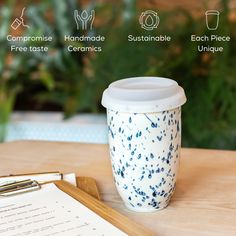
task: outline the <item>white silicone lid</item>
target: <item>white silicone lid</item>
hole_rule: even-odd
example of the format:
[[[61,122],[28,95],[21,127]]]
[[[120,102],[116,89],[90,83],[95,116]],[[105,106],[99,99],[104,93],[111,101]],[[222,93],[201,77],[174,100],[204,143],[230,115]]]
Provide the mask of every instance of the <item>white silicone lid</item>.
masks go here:
[[[157,77],[135,77],[116,81],[110,84],[108,88],[103,92],[102,100],[102,104],[105,108],[110,109],[115,111],[133,113],[146,113],[159,112],[176,108],[182,105],[186,102],[186,97],[183,88],[179,86],[177,82],[173,80],[165,78]]]

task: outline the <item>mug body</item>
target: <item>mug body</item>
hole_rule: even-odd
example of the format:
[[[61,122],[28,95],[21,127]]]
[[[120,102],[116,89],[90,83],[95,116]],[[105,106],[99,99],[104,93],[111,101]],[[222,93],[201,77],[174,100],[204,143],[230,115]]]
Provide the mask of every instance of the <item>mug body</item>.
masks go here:
[[[119,193],[125,204],[129,209],[140,212],[151,212],[165,208],[168,204],[175,188],[177,175],[179,167],[181,140],[181,106],[173,109],[159,112],[145,113],[132,113],[115,111],[111,109],[107,109],[107,118],[109,133],[109,145],[113,174],[116,186]]]

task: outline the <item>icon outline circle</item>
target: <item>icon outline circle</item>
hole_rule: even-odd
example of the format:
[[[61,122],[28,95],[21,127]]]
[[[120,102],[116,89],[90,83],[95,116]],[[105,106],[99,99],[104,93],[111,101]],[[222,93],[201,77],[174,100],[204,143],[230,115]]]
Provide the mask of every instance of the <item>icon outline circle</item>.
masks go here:
[[[147,10],[143,12],[142,12],[139,18],[139,22],[142,28],[146,30],[152,30],[158,27],[159,23],[160,23],[160,19],[157,13],[158,12],[156,12],[152,10]],[[150,22],[147,20],[150,19]]]

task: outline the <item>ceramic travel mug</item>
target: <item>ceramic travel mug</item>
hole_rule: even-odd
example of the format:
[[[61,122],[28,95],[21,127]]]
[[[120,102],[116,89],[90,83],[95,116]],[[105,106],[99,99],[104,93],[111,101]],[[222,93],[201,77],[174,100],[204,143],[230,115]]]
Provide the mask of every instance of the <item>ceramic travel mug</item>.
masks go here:
[[[109,134],[109,147],[113,173],[116,186],[119,193],[125,204],[129,209],[140,212],[152,212],[166,207],[167,206],[174,191],[179,167],[181,140],[181,107],[186,101],[184,90],[174,81],[166,78],[150,77],[137,77],[117,81],[113,83],[104,91],[102,99],[102,105],[107,108],[107,119]]]

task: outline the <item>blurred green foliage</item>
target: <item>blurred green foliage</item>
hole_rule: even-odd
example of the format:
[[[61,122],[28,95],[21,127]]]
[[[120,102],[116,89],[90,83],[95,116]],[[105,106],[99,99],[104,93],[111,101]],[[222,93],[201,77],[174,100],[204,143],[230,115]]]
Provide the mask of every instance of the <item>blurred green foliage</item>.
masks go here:
[[[236,40],[236,31],[235,22],[228,21],[229,5],[227,0],[221,0],[220,20],[219,27],[214,33],[221,36],[231,36],[231,42],[205,43],[205,46],[222,46],[225,52],[212,54],[207,52],[201,53],[197,51],[198,42],[190,42],[191,34],[200,35],[198,36],[214,34],[206,28],[205,14],[198,19],[193,18],[190,12],[179,8],[169,12],[159,13],[161,21],[157,31],[150,32],[140,29],[137,18],[143,9],[136,10],[135,5],[129,6],[133,1],[126,1],[127,4],[123,5],[118,15],[124,14],[124,9],[129,17],[123,18],[122,23],[112,27],[102,28],[99,33],[105,33],[109,39],[109,43],[104,44],[103,51],[92,62],[92,67],[94,71],[97,95],[99,97],[104,89],[111,82],[117,79],[134,76],[147,75],[166,77],[174,79],[185,89],[188,101],[183,107],[183,146],[210,148],[236,149]],[[172,43],[141,42],[127,43],[127,35],[131,34],[136,36],[143,35],[170,35],[172,39]]]
[[[77,31],[73,16],[73,10],[82,8],[76,0],[59,1],[53,0],[44,0],[36,4],[30,4],[27,8],[27,22],[32,26],[23,34],[33,36],[45,34],[53,36],[53,42],[44,44],[50,47],[50,53],[46,54],[38,53],[14,53],[10,64],[4,66],[4,62],[9,46],[5,39],[8,32],[14,1],[10,1],[8,6],[2,7],[1,12],[2,23],[0,30],[0,41],[1,45],[0,54],[0,82],[7,92],[12,91],[16,88],[21,88],[24,94],[30,96],[36,104],[52,103],[61,106],[64,111],[66,118],[78,112],[105,112],[100,103],[102,92],[111,82],[122,78],[146,75],[168,77],[176,80],[185,89],[188,101],[183,107],[183,146],[231,149],[236,149],[236,35],[235,22],[228,21],[229,5],[228,0],[221,0],[220,23],[214,34],[230,36],[231,42],[206,43],[212,46],[224,46],[224,53],[197,53],[197,47],[198,43],[190,42],[191,34],[202,35],[211,35],[212,31],[207,30],[203,11],[202,17],[196,19],[187,11],[180,8],[165,12],[161,12],[156,9],[160,17],[160,24],[157,30],[146,31],[141,28],[138,22],[138,18],[141,12],[147,9],[137,9],[135,0],[125,0],[110,4],[96,4],[93,0],[87,8],[96,10],[95,28],[85,33],[91,35],[102,35],[106,36],[106,41],[100,44],[103,52],[97,53],[69,53],[66,49],[68,42],[63,42],[64,35],[81,35],[86,32]],[[135,36],[144,35],[170,35],[172,39],[171,43],[142,42],[128,42],[127,37],[130,33]],[[72,43],[78,46],[82,43]],[[51,18],[46,15],[50,12]]]

